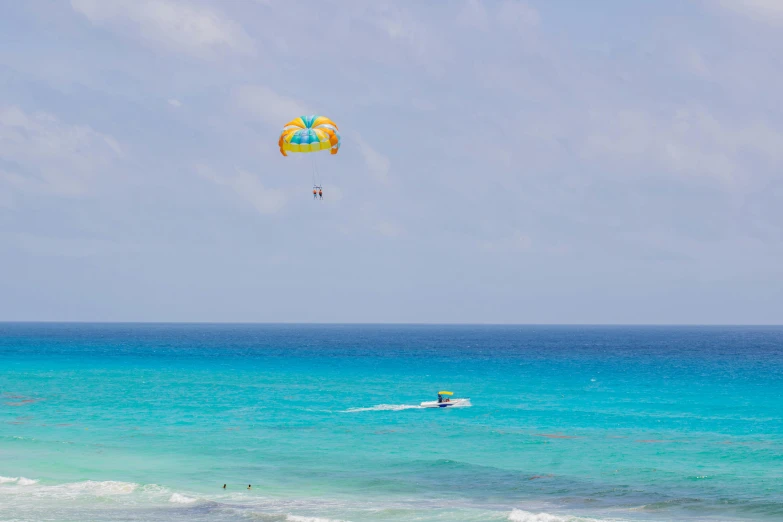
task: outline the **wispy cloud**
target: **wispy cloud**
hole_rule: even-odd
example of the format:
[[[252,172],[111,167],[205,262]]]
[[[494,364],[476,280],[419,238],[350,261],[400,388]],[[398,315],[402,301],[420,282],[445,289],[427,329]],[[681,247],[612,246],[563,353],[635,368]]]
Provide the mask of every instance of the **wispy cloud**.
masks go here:
[[[20,190],[46,191],[66,196],[76,196],[85,193],[94,177],[104,173],[114,162],[124,156],[123,150],[113,137],[96,131],[88,126],[63,123],[57,117],[43,112],[27,113],[18,107],[0,107],[0,158],[6,166],[0,170],[0,180]]]
[[[460,25],[481,30],[486,30],[489,26],[489,18],[486,9],[480,0],[465,0],[456,18],[456,22]]]
[[[516,0],[505,0],[499,9],[497,15],[497,20],[504,25],[514,27],[519,30],[524,28],[538,25],[540,21],[540,16],[537,10],[524,1]]]
[[[237,22],[229,19],[217,11],[191,3],[166,0],[71,0],[72,8],[86,17],[95,25],[104,26],[139,39],[151,45],[162,47],[169,51],[185,53],[204,58],[213,56],[223,51],[250,53],[254,52],[254,42]]]
[[[42,256],[83,258],[101,255],[124,254],[134,251],[137,247],[128,243],[123,243],[112,240],[84,237],[75,237],[71,238],[46,236],[23,233],[18,233],[6,239],[8,241],[14,241],[24,250],[32,254]]]
[[[268,87],[261,85],[243,85],[234,90],[234,100],[237,107],[245,114],[261,120],[265,123],[281,127],[290,120],[298,116],[310,114],[310,112],[303,102],[280,94]]]
[[[760,22],[778,25],[783,25],[783,3],[779,0],[718,0],[717,4],[727,10]]]
[[[373,2],[369,3],[363,3],[366,7],[358,17],[363,23],[376,28],[380,33],[385,35],[394,46],[404,51],[408,57],[420,63],[432,63],[450,57],[451,53],[440,37],[434,27],[425,23],[409,9],[397,2]]]
[[[371,146],[359,135],[355,135],[354,138],[356,144],[364,159],[365,164],[368,170],[376,180],[383,183],[387,183],[389,179],[389,173],[391,166],[391,161],[387,156],[377,151]]]
[[[234,192],[236,196],[250,204],[253,208],[261,214],[275,214],[286,205],[286,196],[282,190],[265,187],[257,176],[242,170],[237,170],[234,174],[222,175],[216,174],[212,169],[199,164],[196,168],[197,173],[205,179]]]
[[[405,233],[405,229],[400,225],[396,223],[389,221],[381,221],[375,225],[374,229],[380,234],[386,237],[399,237]]]
[[[485,250],[492,252],[502,253],[519,252],[527,251],[531,248],[532,242],[530,237],[518,231],[514,231],[511,235],[490,240],[483,240],[479,241],[479,245]]]
[[[505,0],[497,6],[497,2],[487,3],[478,0],[466,0],[458,12],[456,20],[459,25],[481,30],[488,30],[494,24],[521,30],[538,25],[540,21],[540,16],[537,10],[526,2],[519,0]]]
[[[753,178],[753,160],[777,163],[783,158],[783,133],[764,124],[738,121],[726,122],[719,119],[704,107],[682,107],[668,113],[654,115],[646,111],[619,111],[612,114],[594,113],[582,151],[587,159],[598,159],[619,166],[634,166],[635,170],[643,172],[656,167],[665,172],[713,177],[727,181]]]

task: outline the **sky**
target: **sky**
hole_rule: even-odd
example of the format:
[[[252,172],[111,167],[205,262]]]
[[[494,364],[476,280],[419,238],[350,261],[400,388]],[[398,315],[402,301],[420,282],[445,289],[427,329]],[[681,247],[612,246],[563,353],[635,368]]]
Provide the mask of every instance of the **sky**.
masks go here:
[[[0,3],[0,321],[90,321],[717,324],[782,324],[783,312],[783,4],[777,0],[560,1],[454,0],[450,2],[330,0],[308,1],[42,0]],[[291,118],[313,113],[326,115],[340,125],[341,152],[282,156],[276,146],[280,130]],[[312,201],[313,160],[324,189],[324,201]]]

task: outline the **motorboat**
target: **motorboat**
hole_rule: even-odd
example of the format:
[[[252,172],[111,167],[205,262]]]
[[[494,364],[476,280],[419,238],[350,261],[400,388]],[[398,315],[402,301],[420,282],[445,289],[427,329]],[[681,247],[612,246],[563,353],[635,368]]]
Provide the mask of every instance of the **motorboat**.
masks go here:
[[[471,404],[469,398],[452,398],[454,392],[446,391],[440,391],[438,394],[438,400],[422,402],[420,406],[424,408],[440,408],[464,406],[470,406]]]

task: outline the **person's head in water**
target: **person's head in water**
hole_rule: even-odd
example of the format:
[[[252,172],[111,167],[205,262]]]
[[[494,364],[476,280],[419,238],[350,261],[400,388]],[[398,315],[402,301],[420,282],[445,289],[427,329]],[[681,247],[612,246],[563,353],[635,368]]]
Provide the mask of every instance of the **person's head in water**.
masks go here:
[[[251,489],[251,485],[249,484],[247,489]]]
[[[226,489],[226,484],[224,484],[223,487],[223,489]]]

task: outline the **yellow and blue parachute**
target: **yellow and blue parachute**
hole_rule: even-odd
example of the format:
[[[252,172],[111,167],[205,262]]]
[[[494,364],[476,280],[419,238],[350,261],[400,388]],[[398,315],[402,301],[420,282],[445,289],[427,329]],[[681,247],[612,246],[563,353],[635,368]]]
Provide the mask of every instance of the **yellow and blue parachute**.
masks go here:
[[[340,148],[341,140],[337,125],[327,117],[315,115],[297,117],[285,125],[279,137],[279,144],[281,155],[288,156],[287,152],[308,153],[329,150],[331,154],[336,154]]]

